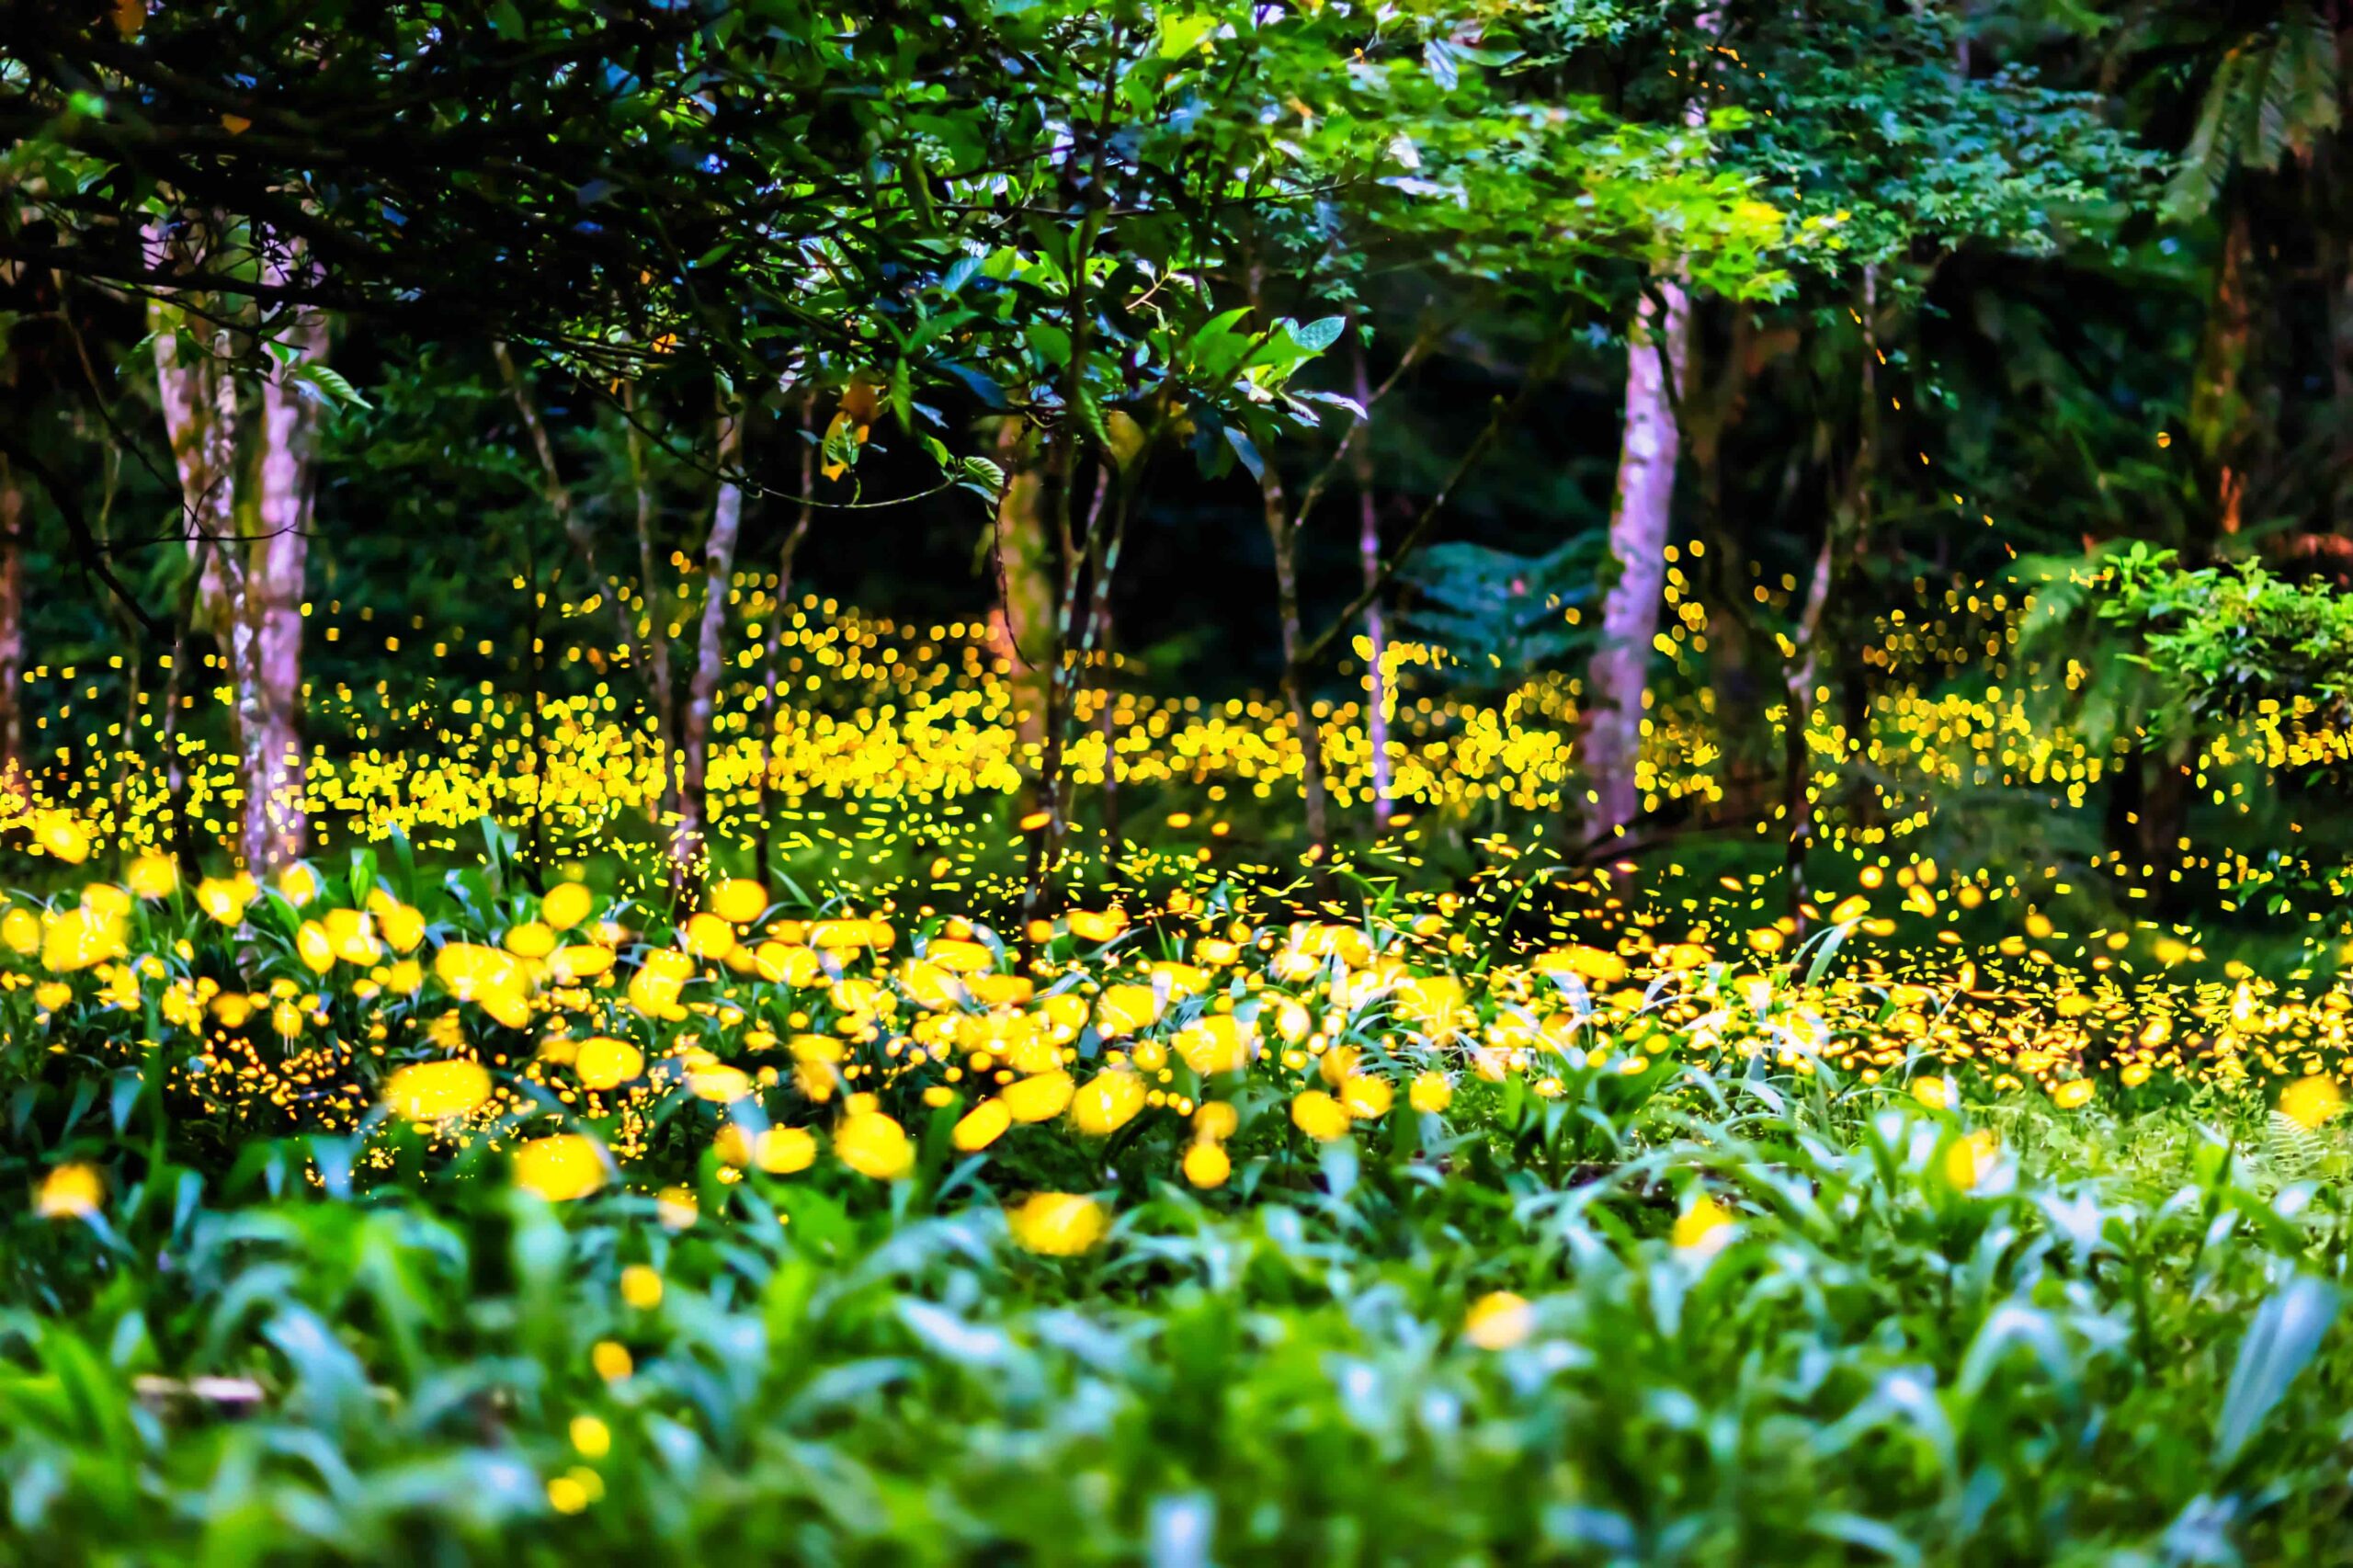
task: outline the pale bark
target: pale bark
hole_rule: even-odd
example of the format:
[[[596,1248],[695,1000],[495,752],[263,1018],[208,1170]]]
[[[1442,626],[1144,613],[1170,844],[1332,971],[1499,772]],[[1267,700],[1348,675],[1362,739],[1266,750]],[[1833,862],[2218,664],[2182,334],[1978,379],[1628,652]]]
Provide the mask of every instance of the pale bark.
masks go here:
[[[1116,481],[1113,468],[1108,462],[1099,466],[1082,535],[1072,535],[1065,521],[1057,530],[1063,541],[1063,582],[1055,619],[1055,655],[1047,671],[1044,729],[1039,772],[1039,798],[1046,821],[1033,841],[1029,887],[1025,901],[1031,914],[1040,905],[1061,863],[1068,826],[1064,767],[1070,729],[1077,710],[1075,684],[1093,648],[1093,620],[1081,621],[1082,591],[1092,582],[1100,592],[1107,592],[1110,573],[1116,569],[1119,546],[1115,536],[1108,544],[1101,530],[1107,505],[1112,498]],[[1056,503],[1057,515],[1067,518],[1068,475],[1055,474],[1062,499]],[[1052,460],[1058,465],[1070,460],[1074,449],[1063,446]],[[1124,496],[1119,519],[1124,521]]]
[[[815,397],[813,386],[802,401],[799,505],[795,522],[779,549],[774,614],[769,617],[764,644],[763,695],[763,730],[766,739],[760,765],[757,808],[760,824],[760,867],[764,873],[774,858],[774,822],[769,801],[771,774],[782,748],[779,667],[784,633],[791,604],[798,552],[813,522],[817,444],[807,437],[814,426]]]
[[[28,800],[28,781],[25,768],[24,731],[21,702],[26,649],[23,595],[24,494],[6,459],[0,460],[0,802],[21,807]]]
[[[1660,617],[1679,434],[1669,392],[1683,385],[1689,321],[1688,296],[1673,278],[1661,278],[1654,299],[1643,301],[1630,339],[1621,448],[1609,528],[1609,552],[1618,571],[1605,597],[1599,644],[1590,663],[1585,694],[1584,763],[1592,793],[1585,817],[1588,841],[1599,842],[1633,821],[1642,805],[1636,772],[1641,745],[1647,671]]]
[[[216,359],[203,355],[182,357],[177,334],[185,318],[180,311],[159,298],[151,302],[149,313],[162,410],[182,493],[184,534],[193,570],[198,573],[199,611],[227,655],[227,602],[223,583],[223,546],[235,531],[235,412],[233,388]]]
[[[1045,510],[1045,477],[1035,443],[1017,418],[1006,418],[999,426],[996,459],[1006,477],[995,517],[995,554],[1000,581],[1000,603],[992,623],[993,639],[1008,667],[1009,715],[1020,744],[1033,747],[1044,740],[1051,671],[1057,660],[1055,562]]]
[[[1116,874],[1119,842],[1119,786],[1116,657],[1112,644],[1114,631],[1111,593],[1119,547],[1118,537],[1106,537],[1100,526],[1105,505],[1122,482],[1114,464],[1102,465],[1087,526],[1091,562],[1090,608],[1080,656],[1094,662],[1099,709],[1097,724],[1104,747],[1102,811],[1106,869]],[[1122,489],[1120,517],[1124,517],[1126,492]]]
[[[702,850],[709,814],[706,790],[710,744],[717,697],[723,671],[725,622],[744,504],[744,490],[733,476],[740,471],[745,414],[722,415],[719,426],[717,463],[721,477],[704,555],[705,591],[698,634],[697,659],[680,722],[677,818],[671,844],[673,891],[682,888],[690,867]]]
[[[658,508],[642,433],[638,425],[633,388],[625,391],[626,441],[635,505],[635,534],[641,575],[639,590],[646,619],[644,637],[637,640],[617,591],[614,603],[620,642],[642,642],[664,768],[662,791],[655,807],[658,815],[670,810],[677,785],[672,767],[673,750],[679,743],[680,732],[665,609],[657,594],[658,576],[654,536]]]
[[[316,311],[298,311],[280,329],[280,340],[297,350],[291,362],[275,366],[263,382],[252,460],[240,463],[241,423],[235,379],[227,370],[227,333],[216,329],[213,355],[182,356],[178,335],[185,314],[166,301],[156,300],[150,313],[160,399],[180,486],[195,596],[227,667],[244,786],[238,849],[256,876],[272,875],[302,853],[307,837],[301,718],[301,608],[311,522],[316,405],[294,381],[295,369],[326,352],[326,324]],[[286,267],[304,265],[298,253],[266,264],[283,279]],[[145,240],[153,255],[173,244],[155,227]]]
[[[301,733],[302,613],[309,537],[313,517],[313,460],[320,403],[290,382],[289,367],[281,367],[262,386],[255,536],[245,547],[239,635],[249,639],[239,709],[247,782],[242,847],[255,874],[274,873],[303,853],[308,833],[303,798],[306,778]],[[319,360],[326,351],[326,323],[316,312],[302,312],[286,330],[301,360]]]
[[[1660,616],[1680,436],[1675,403],[1684,389],[1691,323],[1688,298],[1677,268],[1660,277],[1638,307],[1630,339],[1620,455],[1609,528],[1610,555],[1619,571],[1605,595],[1599,645],[1589,665],[1585,693],[1584,762],[1591,789],[1585,822],[1588,842],[1596,845],[1624,831],[1642,809],[1638,776],[1648,666]],[[1721,13],[1705,9],[1695,19],[1695,33],[1712,50]],[[1703,128],[1708,114],[1704,96],[1696,91],[1684,107],[1687,126]],[[1705,81],[1709,62],[1702,58],[1692,66],[1695,85]]]
[[[1320,730],[1307,694],[1301,654],[1303,639],[1296,571],[1296,528],[1278,471],[1268,462],[1260,478],[1263,517],[1272,549],[1277,583],[1279,624],[1283,665],[1283,690],[1291,715],[1294,735],[1301,748],[1302,805],[1311,858],[1320,864],[1330,855],[1328,793]]]
[[[207,561],[213,547],[210,539],[199,539],[195,547],[198,552],[183,582],[173,623],[173,637],[166,676],[162,693],[164,713],[159,734],[171,818],[173,851],[184,872],[191,878],[199,873],[199,859],[188,794],[188,782],[179,747],[180,717],[188,699],[184,694],[189,658],[189,635],[201,610],[200,593]]]
[[[1352,476],[1358,494],[1358,553],[1364,587],[1369,596],[1364,613],[1368,650],[1367,706],[1372,813],[1377,830],[1386,831],[1394,812],[1392,763],[1389,754],[1391,693],[1384,662],[1387,645],[1385,619],[1378,590],[1381,562],[1377,501],[1370,430],[1351,431]],[[1354,392],[1369,425],[1374,400],[1361,343],[1353,355]]]

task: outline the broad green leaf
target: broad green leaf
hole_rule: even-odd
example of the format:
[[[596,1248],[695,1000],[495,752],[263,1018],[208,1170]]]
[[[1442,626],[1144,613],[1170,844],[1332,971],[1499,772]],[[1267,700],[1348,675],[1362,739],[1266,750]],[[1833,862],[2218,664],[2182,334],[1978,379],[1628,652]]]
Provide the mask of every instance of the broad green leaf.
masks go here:
[[[2216,1422],[2212,1463],[2220,1470],[2234,1462],[2317,1352],[2341,1305],[2341,1295],[2336,1288],[2311,1275],[2296,1274],[2258,1306],[2244,1339]]]

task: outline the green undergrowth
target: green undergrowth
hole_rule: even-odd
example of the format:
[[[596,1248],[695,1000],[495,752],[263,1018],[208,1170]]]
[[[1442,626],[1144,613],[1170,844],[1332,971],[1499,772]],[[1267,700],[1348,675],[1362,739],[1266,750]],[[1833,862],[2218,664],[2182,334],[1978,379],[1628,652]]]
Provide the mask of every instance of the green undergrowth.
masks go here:
[[[1684,1080],[1631,1106],[1481,1091],[1452,1126],[1407,1116],[1300,1162],[1237,1142],[1233,1181],[1210,1194],[1100,1168],[1120,1199],[1109,1238],[1078,1258],[1040,1257],[1013,1244],[1002,1205],[1050,1174],[959,1158],[934,1127],[912,1178],[890,1186],[828,1170],[729,1180],[710,1158],[666,1195],[615,1191],[562,1208],[514,1188],[484,1145],[442,1165],[405,1148],[394,1178],[355,1181],[336,1139],[257,1142],[227,1172],[186,1167],[141,1107],[101,1103],[0,1157],[0,1184],[23,1191],[59,1153],[110,1153],[131,1176],[88,1217],[46,1220],[18,1202],[0,1236],[0,1557],[28,1562],[765,1561],[935,1562],[2213,1562],[2341,1560],[2353,1545],[2344,1455],[2353,1348],[2334,1326],[2349,1231],[2342,1142],[2329,1127],[2291,1138],[2222,1098],[2126,1117],[2013,1109],[1994,1124],[1820,1075]]]

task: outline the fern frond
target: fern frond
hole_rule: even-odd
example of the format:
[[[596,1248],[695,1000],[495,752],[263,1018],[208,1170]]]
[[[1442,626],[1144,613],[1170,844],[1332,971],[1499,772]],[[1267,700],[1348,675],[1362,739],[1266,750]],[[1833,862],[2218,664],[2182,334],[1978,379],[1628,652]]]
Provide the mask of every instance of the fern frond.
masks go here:
[[[2174,218],[2186,218],[2208,210],[2218,197],[2234,161],[2240,140],[2239,79],[2243,73],[2243,51],[2234,48],[2220,63],[2201,105],[2197,127],[2167,190],[2166,206]]]
[[[2268,1158],[2281,1182],[2310,1180],[2318,1174],[2330,1154],[2328,1142],[2313,1130],[2276,1109],[2269,1114]]]

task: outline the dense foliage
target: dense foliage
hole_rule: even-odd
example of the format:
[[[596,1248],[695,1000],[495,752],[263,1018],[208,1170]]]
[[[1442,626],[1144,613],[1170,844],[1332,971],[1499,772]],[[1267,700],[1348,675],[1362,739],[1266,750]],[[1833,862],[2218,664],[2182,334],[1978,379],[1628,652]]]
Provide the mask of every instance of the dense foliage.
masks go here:
[[[1834,978],[1829,946],[1739,965],[1687,945],[1556,948],[1500,966],[1461,951],[1516,899],[1284,928],[1177,896],[1146,918],[1073,911],[1014,969],[996,933],[953,918],[779,917],[755,885],[722,881],[679,930],[630,930],[578,883],[519,895],[494,860],[436,889],[363,855],[345,879],[176,887],[162,859],[40,921],[9,915],[11,1006],[9,1171],[34,1192],[9,1221],[6,1452],[12,1531],[37,1556],[432,1557],[526,1538],[548,1554],[781,1550],[806,1558],[1251,1559],[1551,1553],[1582,1561],[2009,1561],[2125,1551],[2190,1562],[2343,1551],[2336,1319],[2347,1223],[2335,1078],[2297,1077],[2267,1131],[2237,1085],[2346,1052],[2348,1010],[2248,991],[2214,1015],[2251,1045],[2222,1077],[2146,1021],[2195,1017],[2187,995],[2060,993],[2046,1029],[1995,1056],[2004,1015],[1971,982]],[[2000,1092],[1996,1071],[2046,1078],[2040,1108]],[[252,1051],[244,1020],[275,1016],[279,1050]],[[333,1040],[384,1041],[337,1066]]]
[[[2350,1558],[2343,1301],[2353,1210],[2353,204],[2346,201],[2346,19],[2315,1],[1077,0],[0,0],[0,1562],[534,1561],[2248,1563]]]

